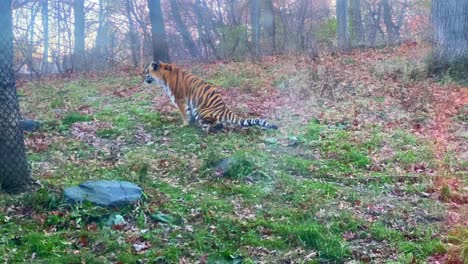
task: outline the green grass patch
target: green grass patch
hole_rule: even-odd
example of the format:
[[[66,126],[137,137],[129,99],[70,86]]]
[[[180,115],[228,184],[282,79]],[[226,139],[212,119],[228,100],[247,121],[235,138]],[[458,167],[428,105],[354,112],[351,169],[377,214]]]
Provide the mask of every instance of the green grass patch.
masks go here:
[[[430,239],[419,242],[401,241],[403,242],[398,243],[398,247],[400,251],[406,255],[410,255],[418,259],[424,259],[432,255],[445,253],[447,251],[439,239]]]
[[[386,240],[390,242],[396,242],[404,239],[404,235],[399,231],[391,229],[386,227],[383,223],[377,222],[370,227],[369,230],[373,238],[381,241]]]
[[[100,129],[96,131],[96,136],[103,138],[108,138],[113,139],[111,138],[116,138],[121,135],[122,135],[122,131],[118,129],[114,128],[109,128],[105,129]]]
[[[309,175],[310,173],[309,167],[314,163],[310,160],[295,156],[291,155],[283,155],[279,163],[282,168],[287,171],[296,172],[301,174],[302,175]]]
[[[315,121],[311,122],[310,123],[307,128],[306,134],[304,135],[305,139],[311,141],[315,141],[320,139],[320,133],[322,132],[323,128],[318,122],[313,122]]]
[[[68,112],[64,117],[62,121],[63,125],[68,126],[72,125],[73,123],[82,122],[87,122],[92,120],[91,116],[79,113],[80,112]]]
[[[290,241],[298,246],[302,246],[306,248],[313,249],[318,251],[319,258],[325,261],[338,262],[344,261],[349,256],[350,252],[348,248],[343,244],[340,236],[331,232],[321,225],[313,222],[306,222],[308,223],[296,224],[297,225],[274,223],[272,226],[273,231],[279,235],[288,238]]]
[[[249,93],[258,90],[261,86],[261,80],[258,75],[242,66],[240,62],[237,67],[232,68],[232,67],[221,66],[207,81],[216,85],[221,86],[228,88],[238,87],[244,92]]]

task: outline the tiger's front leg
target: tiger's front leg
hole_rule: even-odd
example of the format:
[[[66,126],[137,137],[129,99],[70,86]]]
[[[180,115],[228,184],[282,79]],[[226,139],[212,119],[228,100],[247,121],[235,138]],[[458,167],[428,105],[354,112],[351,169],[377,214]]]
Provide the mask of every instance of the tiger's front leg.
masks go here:
[[[196,122],[196,118],[193,112],[193,110],[191,104],[187,102],[185,110],[186,111],[186,115],[188,119],[189,123],[189,125],[192,125]]]
[[[183,119],[183,127],[185,127],[189,126],[189,121],[190,121],[187,115],[186,106],[186,104],[185,99],[181,99],[183,100],[178,100],[177,99],[176,104],[180,112]]]

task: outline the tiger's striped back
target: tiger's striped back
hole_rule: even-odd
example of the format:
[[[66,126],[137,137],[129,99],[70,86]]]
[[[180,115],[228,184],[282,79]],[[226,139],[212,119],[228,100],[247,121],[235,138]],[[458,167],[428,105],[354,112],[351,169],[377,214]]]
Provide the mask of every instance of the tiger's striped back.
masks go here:
[[[184,120],[184,125],[188,125],[193,120],[198,121],[207,132],[215,125],[227,123],[236,124],[240,126],[259,126],[270,129],[277,129],[278,127],[269,123],[263,119],[253,118],[247,119],[241,118],[228,109],[215,87],[209,84],[192,74],[188,73],[173,65],[158,62],[158,63],[153,62],[147,69],[146,83],[155,83],[159,84],[170,98],[173,104],[178,107]]]

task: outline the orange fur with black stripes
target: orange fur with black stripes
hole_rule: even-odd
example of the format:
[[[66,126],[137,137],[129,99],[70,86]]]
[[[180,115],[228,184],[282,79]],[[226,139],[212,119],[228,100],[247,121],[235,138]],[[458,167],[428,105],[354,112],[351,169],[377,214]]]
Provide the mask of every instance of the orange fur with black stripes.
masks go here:
[[[197,121],[207,133],[213,127],[217,125],[227,123],[236,124],[242,126],[254,126],[256,125],[271,129],[277,129],[277,126],[270,124],[264,120],[256,118],[246,119],[241,118],[228,109],[215,87],[209,84],[197,77],[171,64],[167,64],[159,62],[152,62],[146,70],[146,83],[155,83],[161,86],[172,102],[179,110],[182,116],[184,126],[188,125],[194,121]]]

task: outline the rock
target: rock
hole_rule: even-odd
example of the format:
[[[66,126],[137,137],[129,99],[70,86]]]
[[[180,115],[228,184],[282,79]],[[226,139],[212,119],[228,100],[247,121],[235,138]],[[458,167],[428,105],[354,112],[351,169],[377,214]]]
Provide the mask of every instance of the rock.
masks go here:
[[[106,226],[110,227],[116,225],[121,225],[126,223],[123,217],[119,214],[113,213],[108,218],[105,224]]]
[[[255,170],[255,166],[254,162],[251,157],[244,154],[236,154],[228,158],[223,159],[215,168],[215,174],[217,177],[221,177],[225,176],[230,178],[239,179],[243,178],[247,176]]]
[[[170,223],[171,220],[169,215],[159,212],[160,213],[151,214],[150,216],[154,221],[164,223]]]
[[[290,147],[297,146],[298,144],[298,138],[295,136],[288,136],[288,142],[287,146]]]
[[[52,109],[51,111],[56,114],[62,114],[66,111],[63,109],[62,109],[54,108],[56,109]]]
[[[86,101],[91,103],[94,102],[98,101],[101,97],[94,96],[90,96],[85,99]]]
[[[233,159],[231,158],[227,158],[225,159],[224,159],[216,166],[215,171],[215,175],[219,177],[225,176],[231,164],[233,163]]]
[[[65,200],[70,203],[74,203],[88,201],[100,206],[119,207],[136,201],[141,198],[142,190],[139,186],[130,182],[122,181],[98,180],[100,181],[88,181],[77,186],[66,188],[64,194]]]
[[[40,128],[42,124],[38,121],[34,120],[30,120],[26,119],[21,121],[21,126],[24,132],[25,131],[32,132],[36,131]]]

